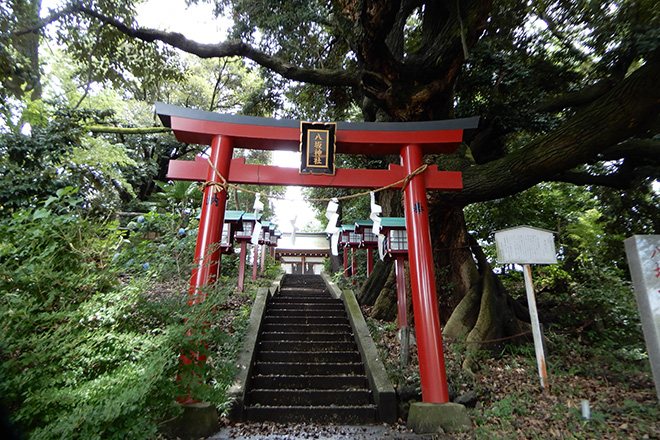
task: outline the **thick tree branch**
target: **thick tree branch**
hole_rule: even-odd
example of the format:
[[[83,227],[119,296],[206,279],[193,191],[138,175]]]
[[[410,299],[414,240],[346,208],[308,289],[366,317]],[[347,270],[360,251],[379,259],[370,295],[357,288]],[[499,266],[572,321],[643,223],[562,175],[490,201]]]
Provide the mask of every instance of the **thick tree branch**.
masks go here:
[[[435,195],[439,203],[451,203],[463,206],[471,203],[504,197],[521,191],[542,181],[549,180],[561,172],[592,160],[609,146],[622,142],[646,129],[649,122],[657,119],[660,112],[660,82],[656,80],[660,75],[660,62],[656,57],[630,75],[609,92],[577,113],[556,130],[535,140],[525,147],[500,159],[481,165],[475,165],[463,170],[464,189],[456,193],[444,193]]]
[[[251,60],[262,66],[271,70],[290,80],[305,82],[325,86],[359,86],[360,73],[342,70],[320,69],[307,69],[292,65],[279,58],[256,49],[242,41],[228,41],[215,44],[204,44],[191,40],[178,32],[167,32],[153,29],[139,28],[133,28],[114,18],[103,15],[89,8],[80,6],[78,10],[83,13],[115,28],[129,37],[136,38],[146,42],[154,42],[159,41],[188,53],[204,58],[217,58],[233,56],[240,56]]]
[[[124,134],[137,134],[141,135],[146,134],[162,133],[171,132],[171,129],[167,127],[118,127],[106,126],[94,125],[92,126],[87,126],[86,129],[93,133],[101,133]]]
[[[356,2],[359,12],[355,19],[355,45],[357,49],[357,55],[369,70],[381,73],[390,81],[398,79],[400,75],[400,67],[387,44],[387,38],[396,22],[396,18],[401,6],[400,0],[364,0]]]
[[[560,173],[551,179],[548,179],[549,181],[569,183],[582,186],[589,185],[605,186],[608,187],[621,190],[629,188],[637,176],[637,174],[628,170],[619,171],[605,175],[594,175],[586,173],[567,171]]]
[[[38,31],[44,28],[49,24],[54,22],[67,15],[74,13],[79,12],[81,5],[73,4],[56,11],[51,10],[51,13],[46,17],[27,27],[13,31],[11,34],[13,36],[19,36]]]
[[[616,160],[624,158],[632,158],[644,161],[651,161],[656,163],[660,163],[660,140],[644,139],[632,139],[605,149],[598,157],[602,160]]]
[[[536,108],[537,111],[542,112],[547,112],[560,111],[567,108],[586,105],[592,102],[611,90],[615,83],[613,80],[604,80],[575,92],[565,94],[546,101],[539,104]]]

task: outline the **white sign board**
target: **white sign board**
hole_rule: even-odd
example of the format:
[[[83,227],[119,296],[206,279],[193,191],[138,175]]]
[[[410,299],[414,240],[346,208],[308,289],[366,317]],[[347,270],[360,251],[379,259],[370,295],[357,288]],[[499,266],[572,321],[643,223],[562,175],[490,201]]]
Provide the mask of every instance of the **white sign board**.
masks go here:
[[[649,358],[654,378],[657,396],[660,401],[660,235],[636,235],[624,240],[632,280],[636,296]]]
[[[498,263],[533,264],[555,264],[557,263],[553,232],[538,228],[526,226],[520,226],[498,231],[494,233],[497,252],[497,257]]]

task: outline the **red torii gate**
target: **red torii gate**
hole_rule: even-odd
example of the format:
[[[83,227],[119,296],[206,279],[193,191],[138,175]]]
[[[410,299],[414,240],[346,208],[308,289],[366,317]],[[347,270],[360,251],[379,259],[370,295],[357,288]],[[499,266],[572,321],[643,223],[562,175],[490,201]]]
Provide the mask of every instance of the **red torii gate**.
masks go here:
[[[357,123],[337,122],[336,133],[336,152],[351,154],[400,154],[402,165],[390,165],[389,170],[337,169],[334,176],[301,174],[297,169],[245,164],[244,159],[232,159],[233,147],[252,149],[299,151],[301,139],[300,121],[228,115],[183,108],[156,102],[156,111],[164,125],[171,128],[179,141],[212,146],[208,160],[199,158],[194,161],[170,161],[168,178],[174,180],[189,180],[222,183],[223,178],[230,183],[245,184],[377,189],[410,176],[423,165],[423,154],[452,154],[462,141],[464,130],[477,128],[478,117],[440,121],[393,123]],[[408,239],[411,282],[423,401],[430,403],[445,403],[449,401],[440,328],[427,209],[426,190],[462,190],[461,172],[438,171],[436,166],[429,166],[424,172],[411,177],[404,189],[405,214]],[[203,300],[203,293],[200,289],[214,281],[220,259],[219,247],[227,197],[226,191],[217,191],[212,185],[205,188],[204,197],[195,254],[196,266],[193,270],[190,290],[191,302]],[[391,188],[403,188],[402,183]]]

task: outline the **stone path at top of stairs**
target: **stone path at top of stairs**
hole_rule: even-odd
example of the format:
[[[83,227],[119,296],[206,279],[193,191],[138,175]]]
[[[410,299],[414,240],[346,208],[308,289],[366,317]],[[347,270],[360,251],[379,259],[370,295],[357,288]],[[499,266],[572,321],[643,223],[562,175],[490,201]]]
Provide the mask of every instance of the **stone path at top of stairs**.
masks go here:
[[[286,275],[279,293],[269,301],[261,331],[245,408],[247,422],[270,421],[284,423],[372,424],[378,422],[378,411],[374,403],[355,340],[342,301],[331,296],[320,276],[310,275]]]

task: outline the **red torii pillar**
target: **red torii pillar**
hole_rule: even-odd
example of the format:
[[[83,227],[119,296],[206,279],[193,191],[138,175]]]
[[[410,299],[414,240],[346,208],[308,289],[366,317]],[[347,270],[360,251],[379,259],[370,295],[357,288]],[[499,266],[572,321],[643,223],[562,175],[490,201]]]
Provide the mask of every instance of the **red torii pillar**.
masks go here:
[[[300,122],[220,114],[188,109],[157,103],[156,110],[164,124],[172,128],[178,140],[184,142],[211,145],[211,161],[226,180],[235,184],[284,185],[374,189],[385,186],[409,176],[421,166],[423,153],[453,153],[462,140],[463,130],[477,128],[478,118],[458,120],[405,123],[337,123],[336,152],[354,154],[373,154],[376,146],[379,154],[401,154],[402,166],[390,165],[389,170],[361,170],[337,169],[334,176],[299,174],[298,170],[256,165],[246,165],[243,160],[230,160],[233,143],[242,148],[298,150],[300,141]],[[462,188],[460,173],[437,171],[437,167],[429,166],[427,170],[412,177],[404,189],[414,311],[416,324],[423,402],[442,403],[449,402],[441,337],[427,210],[426,189],[458,190]],[[212,253],[208,259],[203,258],[207,249],[220,240],[226,194],[223,190],[223,199],[218,198],[218,206],[206,207],[207,215],[203,210],[196,254],[197,265],[191,281],[191,293],[211,283],[216,272],[206,268],[207,260],[210,267],[219,263],[219,254]],[[196,161],[170,161],[168,177],[175,180],[203,180],[216,182],[221,180],[206,160]],[[401,188],[401,183],[391,188]]]
[[[220,261],[221,251],[219,246],[224,222],[227,192],[212,185],[207,185],[204,192],[201,215],[194,257],[195,265],[192,274],[189,293],[191,297],[188,302],[192,304],[203,300],[206,293],[199,290],[203,287],[210,285],[216,278]],[[211,145],[211,151],[209,159],[213,166],[208,166],[205,182],[222,183],[222,177],[228,179],[233,149],[232,138],[218,135],[213,138]]]
[[[433,270],[433,261],[427,205],[426,190],[422,176],[418,175],[412,177],[404,190],[405,216],[408,241],[413,306],[416,328],[416,333],[420,371],[425,371],[425,376],[420,374],[423,402],[444,403],[449,401],[442,344],[435,280]],[[417,145],[407,145],[402,148],[401,155],[405,172],[409,175],[423,165],[421,148]],[[433,386],[439,382],[445,386]]]

